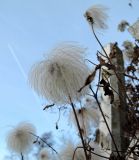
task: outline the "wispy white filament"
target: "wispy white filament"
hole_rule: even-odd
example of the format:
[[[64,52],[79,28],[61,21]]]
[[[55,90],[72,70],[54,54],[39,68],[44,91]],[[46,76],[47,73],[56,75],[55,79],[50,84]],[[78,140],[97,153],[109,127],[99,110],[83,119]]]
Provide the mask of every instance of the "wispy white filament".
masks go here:
[[[92,24],[92,21],[94,26],[94,27],[98,29],[106,29],[107,27],[106,21],[107,21],[108,16],[106,12],[106,11],[109,9],[102,5],[94,5],[88,9],[85,13],[84,16],[87,18],[88,22]],[[91,22],[90,20],[91,18]]]
[[[69,98],[70,97],[72,101],[76,101],[78,100],[87,93],[88,89],[86,86],[81,93],[78,93],[78,90],[83,86],[86,79],[89,74],[89,70],[84,61],[84,58],[86,49],[74,44],[70,43],[63,43],[51,51],[47,58],[33,66],[29,76],[29,81],[31,85],[32,88],[40,95],[56,104],[65,104],[70,103]]]
[[[8,133],[7,138],[7,146],[9,149],[10,150],[17,153],[21,154],[21,153],[23,154],[27,152],[31,149],[34,139],[35,140],[32,134],[31,133],[35,134],[36,131],[34,126],[32,124],[24,122],[23,122],[19,124]]]

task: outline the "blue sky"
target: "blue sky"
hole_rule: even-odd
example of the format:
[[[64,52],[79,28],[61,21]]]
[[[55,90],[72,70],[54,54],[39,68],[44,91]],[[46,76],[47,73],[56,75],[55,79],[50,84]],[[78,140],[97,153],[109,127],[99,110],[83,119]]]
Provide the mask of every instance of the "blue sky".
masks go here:
[[[95,55],[96,51],[100,48],[92,35],[91,30],[83,15],[86,10],[87,9],[94,4],[102,4],[109,8],[108,12],[109,18],[108,22],[109,28],[108,30],[99,32],[98,35],[103,44],[118,41],[120,45],[124,39],[132,39],[127,32],[123,33],[117,32],[117,24],[124,19],[132,23],[136,21],[138,17],[139,4],[139,0],[133,0],[133,8],[128,7],[128,0],[116,1],[118,0],[0,0],[0,74],[1,72],[0,81],[0,106],[1,110],[0,115],[0,135],[1,139],[0,144],[0,159],[2,159],[6,151],[5,140],[5,135],[12,126],[22,121],[28,121],[35,124],[39,135],[46,131],[54,131],[55,129],[55,122],[58,116],[57,113],[48,114],[42,110],[45,101],[35,95],[29,86],[27,80],[28,72],[33,64],[41,59],[57,44],[64,41],[76,41],[88,49],[88,56],[94,60],[96,60]],[[68,123],[61,123],[60,130],[62,130]],[[55,136],[56,135],[60,135],[59,131],[55,131]]]

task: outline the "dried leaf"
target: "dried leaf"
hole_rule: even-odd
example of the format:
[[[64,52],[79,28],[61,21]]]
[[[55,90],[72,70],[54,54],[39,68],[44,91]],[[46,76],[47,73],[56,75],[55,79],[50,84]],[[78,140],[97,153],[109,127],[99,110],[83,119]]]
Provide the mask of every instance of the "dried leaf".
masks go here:
[[[100,84],[104,85],[103,86],[104,93],[105,97],[106,95],[110,96],[111,102],[110,100],[111,105],[114,101],[114,96],[113,91],[109,88],[110,86],[110,84],[103,79],[100,81]]]
[[[52,105],[47,105],[42,109],[44,110],[49,108],[55,105],[56,104],[50,104]]]
[[[58,127],[59,129],[57,122],[56,124],[56,128],[58,131]]]
[[[37,143],[37,141],[36,139],[33,143],[33,144]]]
[[[119,43],[115,42],[112,47],[112,49],[109,55],[109,58],[112,59],[116,57],[116,48],[118,44]]]
[[[96,68],[93,72],[93,73],[90,74],[87,78],[84,85],[83,84],[83,88],[82,86],[78,91],[79,92],[81,92],[84,87],[88,85],[93,81],[96,74]]]

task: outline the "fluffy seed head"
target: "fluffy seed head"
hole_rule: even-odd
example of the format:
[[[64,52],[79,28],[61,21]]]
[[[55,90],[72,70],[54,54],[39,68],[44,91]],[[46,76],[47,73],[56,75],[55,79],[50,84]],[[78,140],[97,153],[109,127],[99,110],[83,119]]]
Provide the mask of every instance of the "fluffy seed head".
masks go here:
[[[97,108],[95,107],[97,106],[95,100],[91,99],[92,98],[87,98],[85,103],[83,107],[79,109],[76,109],[76,111],[78,118],[80,126],[83,132],[84,136],[89,136],[90,133],[92,133],[91,128],[94,127],[98,127],[99,121],[99,113]],[[75,118],[72,112],[71,111],[70,118],[70,120],[75,124],[76,128],[77,126],[75,119]]]
[[[127,59],[132,59],[133,57],[134,51],[134,47],[133,43],[127,40],[128,41],[124,41],[123,44],[124,49],[125,47],[124,53],[124,57]]]
[[[107,9],[108,10],[105,6],[101,5],[94,5],[86,11],[84,15],[87,20],[91,25],[93,24],[95,28],[100,29],[107,29],[107,24],[105,23],[108,17],[108,15],[106,13]]]
[[[122,32],[124,32],[127,26],[129,26],[129,23],[127,21],[123,20],[119,23],[118,28],[118,30]]]
[[[23,122],[19,124],[8,133],[7,138],[7,146],[11,151],[21,154],[19,153],[23,153],[23,154],[27,152],[31,149],[34,139],[35,140],[32,134],[30,133],[35,133],[36,131],[35,127],[31,124],[29,123]]]
[[[128,50],[129,49],[134,47],[132,42],[127,40],[128,41],[124,41],[123,44],[124,48]]]
[[[61,153],[60,154],[61,159],[66,160],[72,160],[72,157],[74,153],[74,148],[75,150],[73,143],[69,141],[70,142],[68,142],[65,144],[63,145],[65,145],[62,149]]]
[[[60,155],[63,160],[72,160],[73,155],[76,148],[75,147],[73,143],[72,142],[68,142],[65,146]],[[85,158],[83,149],[77,149],[74,156],[74,160],[84,160]],[[83,145],[78,145],[81,146]]]
[[[84,88],[82,92],[78,94],[78,90],[83,86],[86,79],[89,74],[89,70],[84,61],[84,56],[86,49],[74,44],[70,43],[63,43],[51,51],[47,58],[33,66],[29,76],[29,81],[31,85],[32,88],[40,95],[56,104],[66,104],[70,103],[69,99],[69,95],[71,99],[73,101],[81,100],[79,99],[86,94],[88,90],[88,87]]]
[[[73,155],[75,150],[77,147],[81,147],[83,145],[79,144],[77,145],[79,146],[73,147],[75,146],[71,143],[70,143],[66,145],[62,151],[60,155],[63,160],[72,160]],[[96,143],[95,142],[91,142],[90,145],[94,150],[93,152],[100,155],[105,156],[106,156],[105,151],[102,150],[100,146]],[[78,148],[75,153],[74,158],[74,160],[85,160],[85,157],[83,148]],[[105,160],[105,158],[100,157],[94,154],[91,154],[91,160]]]
[[[39,154],[39,160],[48,160],[49,158],[48,152],[46,148],[42,148]]]
[[[128,28],[128,30],[133,37],[137,40],[139,41],[139,18],[135,23]]]

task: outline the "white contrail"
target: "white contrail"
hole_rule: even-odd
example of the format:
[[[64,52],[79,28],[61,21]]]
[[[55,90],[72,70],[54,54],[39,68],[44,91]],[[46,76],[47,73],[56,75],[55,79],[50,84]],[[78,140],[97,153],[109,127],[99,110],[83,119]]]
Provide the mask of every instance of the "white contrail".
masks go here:
[[[13,49],[12,45],[8,44],[8,46],[9,50],[12,55],[20,70],[25,80],[26,82],[27,80],[27,76],[18,58],[15,53],[14,49]],[[33,94],[38,104],[39,106],[40,104],[40,100],[39,99],[33,91]]]
[[[25,79],[25,82],[27,80],[27,76],[21,64],[14,51],[13,47],[9,44],[8,43],[8,47],[10,51],[10,52],[12,55],[20,70],[22,74]]]

